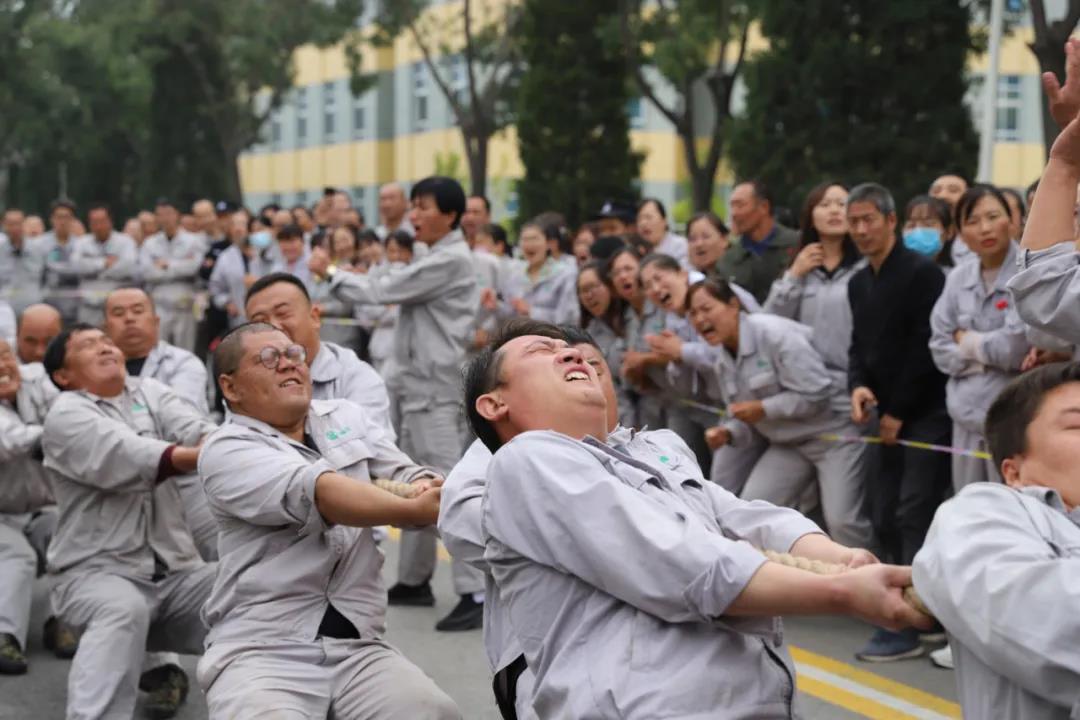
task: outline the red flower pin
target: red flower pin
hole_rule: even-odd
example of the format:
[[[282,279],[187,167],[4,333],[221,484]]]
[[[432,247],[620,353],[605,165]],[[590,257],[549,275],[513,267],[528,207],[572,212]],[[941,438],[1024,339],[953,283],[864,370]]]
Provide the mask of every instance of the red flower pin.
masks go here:
[[[1008,307],[1008,302],[1006,299],[1002,299],[997,301],[995,305],[997,309],[1003,311]]]

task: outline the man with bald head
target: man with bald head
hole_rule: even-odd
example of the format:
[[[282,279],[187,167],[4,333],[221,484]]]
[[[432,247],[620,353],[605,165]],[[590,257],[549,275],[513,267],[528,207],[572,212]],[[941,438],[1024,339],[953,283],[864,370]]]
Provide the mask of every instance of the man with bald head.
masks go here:
[[[50,305],[40,303],[29,306],[25,309],[20,317],[17,334],[17,351],[19,361],[25,364],[29,363],[42,362],[49,342],[61,332],[62,326],[62,319],[60,313]]]
[[[381,224],[375,228],[375,232],[383,242],[392,232],[402,229],[415,236],[415,230],[407,216],[409,203],[402,185],[396,182],[391,182],[380,187],[378,205]]]

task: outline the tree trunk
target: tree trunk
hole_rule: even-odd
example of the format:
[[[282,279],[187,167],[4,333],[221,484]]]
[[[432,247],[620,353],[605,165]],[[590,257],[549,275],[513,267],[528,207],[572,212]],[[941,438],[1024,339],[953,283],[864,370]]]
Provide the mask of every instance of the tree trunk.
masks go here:
[[[462,132],[469,170],[471,190],[471,195],[485,196],[486,192],[486,180],[487,162],[490,133],[482,132],[467,133],[462,127]]]
[[[226,155],[223,159],[224,172],[223,181],[226,198],[233,200],[243,205],[243,198],[239,167],[239,160],[240,150],[235,150],[233,145],[226,143]]]
[[[705,162],[704,167],[698,157],[694,137],[690,134],[685,134],[683,130],[679,135],[682,141],[685,161],[690,175],[692,207],[694,212],[701,212],[711,210],[711,204],[715,183],[715,175],[718,163]]]

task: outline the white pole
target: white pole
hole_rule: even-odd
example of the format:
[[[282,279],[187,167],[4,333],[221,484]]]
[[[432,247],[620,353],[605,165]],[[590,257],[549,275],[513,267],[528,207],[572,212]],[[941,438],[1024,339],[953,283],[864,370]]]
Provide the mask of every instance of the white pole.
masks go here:
[[[982,126],[980,136],[980,149],[977,178],[979,182],[991,183],[992,177],[993,149],[996,131],[997,103],[1000,49],[1002,33],[1004,0],[992,0],[990,16],[989,49],[988,66],[984,81]]]

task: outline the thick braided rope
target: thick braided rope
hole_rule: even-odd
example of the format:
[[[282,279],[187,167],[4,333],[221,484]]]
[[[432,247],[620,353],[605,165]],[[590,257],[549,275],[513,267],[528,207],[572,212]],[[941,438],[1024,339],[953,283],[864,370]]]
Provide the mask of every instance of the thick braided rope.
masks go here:
[[[417,492],[417,488],[409,484],[381,478],[372,480],[372,484],[379,488],[392,494],[403,498],[410,499],[416,496]]]
[[[766,550],[762,552],[768,560],[783,565],[823,575],[836,574],[846,571],[846,566],[828,563],[794,555]],[[932,613],[918,596],[913,586],[904,587],[903,596],[905,601],[917,610],[928,616],[932,617]]]

